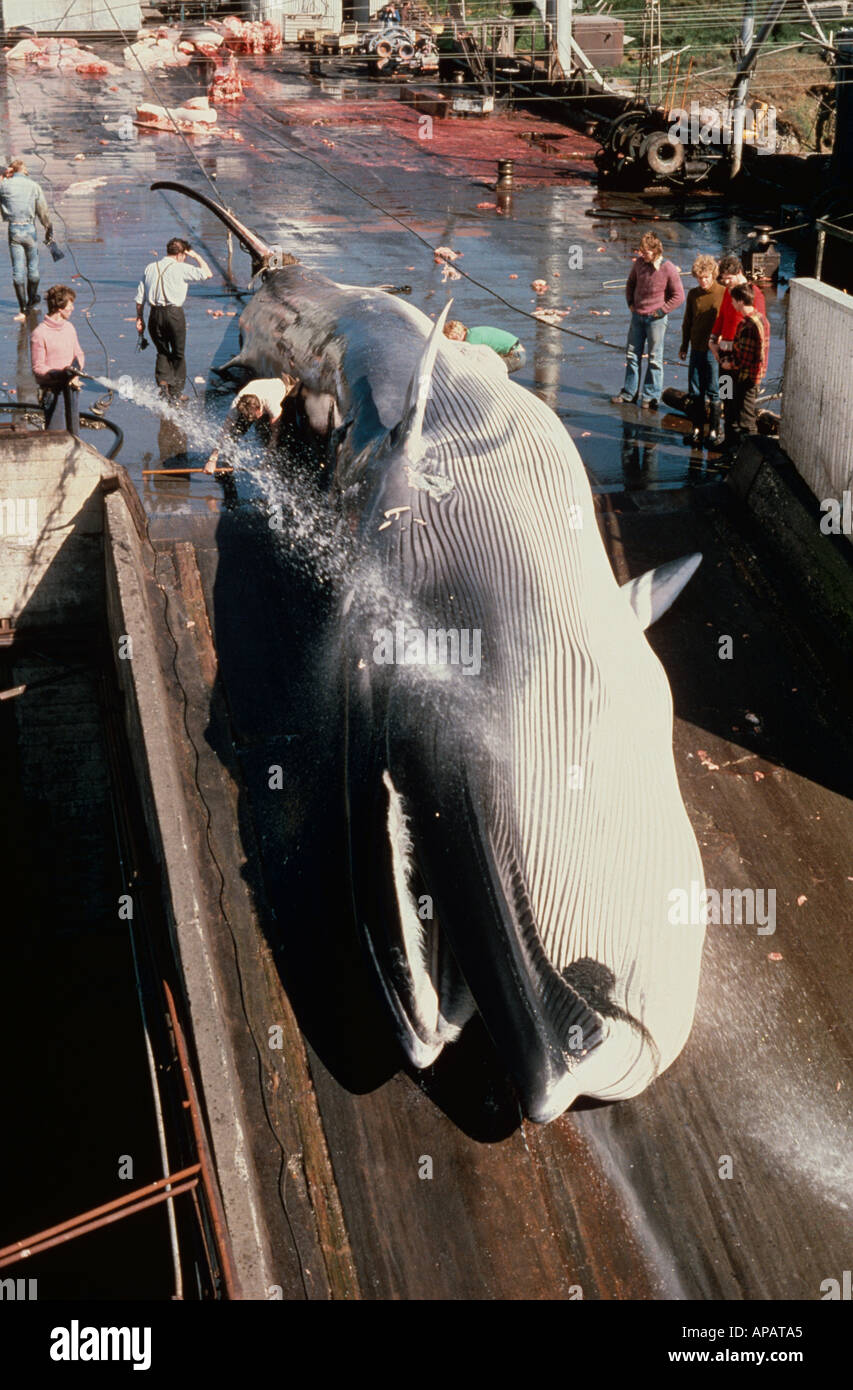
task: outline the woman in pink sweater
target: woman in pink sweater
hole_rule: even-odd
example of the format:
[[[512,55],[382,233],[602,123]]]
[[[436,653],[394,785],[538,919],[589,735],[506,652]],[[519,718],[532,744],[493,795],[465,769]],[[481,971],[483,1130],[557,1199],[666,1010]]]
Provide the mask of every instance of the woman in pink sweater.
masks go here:
[[[85,358],[75,330],[70,321],[76,295],[70,287],[60,285],[51,287],[47,292],[47,316],[31,335],[31,359],[33,374],[43,393],[43,403],[45,411],[45,427],[49,428],[61,392],[63,397],[65,413],[65,428],[74,436],[79,435],[79,412],[78,401],[79,381],[74,370],[75,360],[81,370],[85,365]]]

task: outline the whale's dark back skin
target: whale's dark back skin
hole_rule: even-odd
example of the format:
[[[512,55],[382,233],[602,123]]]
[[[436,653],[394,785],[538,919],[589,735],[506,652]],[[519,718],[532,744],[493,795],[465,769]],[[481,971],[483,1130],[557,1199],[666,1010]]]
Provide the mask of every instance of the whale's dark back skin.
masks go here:
[[[641,1091],[681,1050],[693,1021],[703,930],[670,922],[672,892],[704,889],[701,859],[677,787],[671,747],[672,708],[667,680],[610,568],[597,529],[589,484],[576,448],[552,411],[498,370],[483,371],[412,306],[380,291],[341,286],[297,264],[268,273],[241,317],[240,364],[258,375],[292,374],[334,419],[332,507],[356,539],[357,559],[342,589],[340,652],[347,694],[347,787],[355,913],[401,1040],[415,1066],[429,1065],[477,1007],[517,1086],[523,1108],[534,1120],[551,1120],[580,1094],[624,1099]],[[469,658],[479,632],[479,660],[441,665],[399,664],[399,629],[469,633]]]

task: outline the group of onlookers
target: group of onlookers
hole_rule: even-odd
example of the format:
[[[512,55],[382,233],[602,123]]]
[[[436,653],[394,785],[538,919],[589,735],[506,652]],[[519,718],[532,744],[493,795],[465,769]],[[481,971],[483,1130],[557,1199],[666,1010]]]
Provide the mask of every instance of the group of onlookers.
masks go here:
[[[726,449],[732,451],[742,436],[756,432],[756,402],[759,385],[766,372],[770,333],[763,292],[747,282],[740,259],[726,254],[718,263],[711,255],[699,255],[691,268],[698,285],[687,293],[679,358],[688,359],[688,416],[692,427],[684,442],[696,447],[702,444],[707,413],[709,428],[707,442],[712,449],[723,442],[722,417],[724,413]],[[626,282],[626,299],[631,315],[626,354],[625,378],[621,392],[611,400],[615,404],[639,403],[643,409],[658,410],[663,385],[663,345],[669,314],[686,301],[679,271],[672,262],[664,259],[662,241],[652,232],[642,236],[637,257]],[[645,349],[648,355],[648,366],[640,395],[640,364]]]

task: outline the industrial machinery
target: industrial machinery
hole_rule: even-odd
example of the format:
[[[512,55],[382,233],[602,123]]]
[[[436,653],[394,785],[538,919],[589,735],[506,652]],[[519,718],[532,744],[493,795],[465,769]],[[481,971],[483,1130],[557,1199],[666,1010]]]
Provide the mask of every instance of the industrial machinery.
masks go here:
[[[653,110],[645,101],[641,106],[626,110],[615,118],[601,123],[594,132],[600,146],[595,158],[602,185],[638,190],[654,182],[680,187],[707,181],[722,160],[722,145],[700,143],[698,129],[695,140],[682,141],[673,131],[673,122],[660,110]]]

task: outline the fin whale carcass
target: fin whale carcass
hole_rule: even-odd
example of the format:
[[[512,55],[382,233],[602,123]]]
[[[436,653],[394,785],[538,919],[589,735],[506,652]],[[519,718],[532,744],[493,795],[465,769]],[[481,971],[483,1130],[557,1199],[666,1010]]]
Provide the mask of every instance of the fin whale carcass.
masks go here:
[[[262,271],[262,282],[241,316],[241,365],[262,376],[286,371],[335,407],[333,504],[356,536],[360,564],[339,612],[347,723],[346,787],[354,901],[359,926],[402,1046],[415,1067],[428,1067],[478,1011],[531,1119],[552,1121],[580,1095],[621,1100],[638,1094],[679,1055],[693,1024],[704,924],[682,922],[671,904],[705,900],[701,856],[680,795],[672,751],[672,700],[666,676],[642,629],[668,606],[698,564],[699,556],[663,567],[619,590],[598,531],[588,479],[575,446],[555,414],[534,395],[501,375],[482,375],[417,308],[380,291],[337,284],[298,263],[264,271],[270,248],[211,199],[192,193],[238,235]]]

